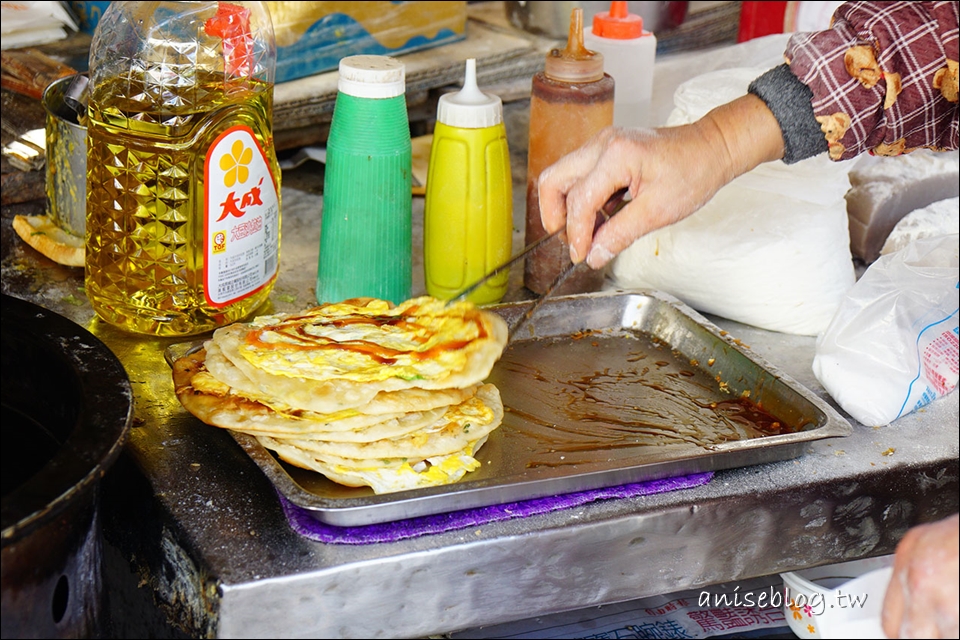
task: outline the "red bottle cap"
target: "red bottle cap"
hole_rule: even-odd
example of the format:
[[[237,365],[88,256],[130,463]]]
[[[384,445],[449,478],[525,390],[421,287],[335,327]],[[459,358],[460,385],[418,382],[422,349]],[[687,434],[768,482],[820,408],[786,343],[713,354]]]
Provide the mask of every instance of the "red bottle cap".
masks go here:
[[[641,37],[643,33],[643,21],[641,16],[629,13],[627,1],[612,1],[609,12],[600,12],[594,15],[592,33],[597,36],[613,39],[632,39]]]
[[[252,75],[253,71],[253,39],[249,25],[250,10],[242,6],[226,2],[219,2],[216,14],[205,22],[204,29],[209,36],[222,38],[226,71],[234,76],[245,77]]]

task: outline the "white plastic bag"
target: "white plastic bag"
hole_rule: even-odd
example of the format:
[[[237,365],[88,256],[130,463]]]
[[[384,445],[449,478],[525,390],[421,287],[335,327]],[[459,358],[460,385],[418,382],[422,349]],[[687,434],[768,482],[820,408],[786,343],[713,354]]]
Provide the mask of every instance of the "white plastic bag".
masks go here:
[[[780,161],[765,163],[723,187],[704,207],[684,220],[641,237],[614,259],[609,272],[611,285],[618,288],[653,288],[672,294],[696,310],[774,331],[814,336],[825,330],[845,293],[856,281],[851,251],[845,195],[850,186],[847,174],[853,163],[834,163],[823,154],[789,166]],[[765,70],[761,68],[734,68],[707,73],[681,85],[673,96],[676,107],[666,123],[671,126],[695,121],[712,108],[747,93],[748,84]]]
[[[869,267],[843,300],[825,332],[818,337],[813,365],[813,373],[840,406],[856,420],[867,426],[883,426],[955,389],[958,381],[958,344],[958,308],[960,301],[960,233],[915,239],[901,250],[882,256]]]

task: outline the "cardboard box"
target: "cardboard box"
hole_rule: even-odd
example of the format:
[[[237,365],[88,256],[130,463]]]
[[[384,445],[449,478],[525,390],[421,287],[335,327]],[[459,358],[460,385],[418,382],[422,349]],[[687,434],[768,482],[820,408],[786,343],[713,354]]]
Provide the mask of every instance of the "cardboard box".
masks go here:
[[[394,56],[460,40],[466,37],[467,2],[414,1],[322,2],[267,2],[273,21],[278,51],[276,82],[282,82],[336,69],[343,57],[365,54]]]

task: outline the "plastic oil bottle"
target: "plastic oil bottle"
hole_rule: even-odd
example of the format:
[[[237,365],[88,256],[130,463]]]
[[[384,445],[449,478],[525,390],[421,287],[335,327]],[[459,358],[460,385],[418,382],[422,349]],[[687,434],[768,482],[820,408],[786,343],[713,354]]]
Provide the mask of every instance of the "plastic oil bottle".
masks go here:
[[[264,2],[115,2],[105,11],[93,37],[90,57],[85,288],[94,309],[103,320],[130,331],[165,336],[197,334],[246,317],[265,301],[277,277],[280,239],[280,173],[273,144],[272,123],[273,87],[276,53],[272,23]]]
[[[614,79],[604,72],[604,57],[584,47],[582,9],[574,8],[571,13],[568,41],[565,50],[552,49],[546,57],[544,70],[534,75],[531,96],[527,176],[526,219],[526,245],[547,235],[541,222],[537,183],[540,173],[564,155],[577,149],[602,129],[613,124],[614,104]],[[569,245],[560,237],[546,243],[527,257],[524,266],[524,283],[527,288],[541,294],[570,263]],[[598,290],[603,285],[604,271],[580,268],[557,290],[558,294],[578,293]]]
[[[354,297],[374,297],[398,304],[410,297],[412,286],[412,149],[405,94],[405,65],[395,58],[377,55],[358,55],[343,58],[339,65],[338,91],[327,146],[316,295],[318,303],[337,302]]]
[[[604,70],[613,77],[616,84],[614,103],[614,125],[624,127],[644,127],[653,126],[651,106],[654,67],[657,43],[655,35],[643,29],[643,20],[641,16],[629,13],[627,1],[612,1],[609,11],[594,14],[592,29],[584,33],[584,44],[588,49],[601,53],[604,57]]]
[[[512,182],[509,152],[500,98],[481,92],[477,85],[475,58],[466,61],[465,81],[461,91],[440,96],[433,137],[426,185],[424,219],[424,272],[427,292],[438,299],[449,299],[507,260],[512,249]],[[507,289],[509,272],[504,271],[470,294],[468,299],[477,304],[499,303]]]

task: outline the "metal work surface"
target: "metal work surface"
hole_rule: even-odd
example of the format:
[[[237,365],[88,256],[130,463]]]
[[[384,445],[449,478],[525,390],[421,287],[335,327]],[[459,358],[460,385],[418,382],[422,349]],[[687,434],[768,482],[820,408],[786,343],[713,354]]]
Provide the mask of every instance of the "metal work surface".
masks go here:
[[[483,466],[453,485],[376,495],[368,488],[346,488],[315,473],[284,463],[249,436],[235,436],[266,475],[291,502],[310,511],[317,520],[340,526],[365,525],[772,461],[796,457],[813,440],[848,435],[852,428],[833,408],[740,346],[694,311],[673,298],[657,292],[610,292],[551,298],[519,340],[513,340],[487,380],[500,390],[506,414],[503,421],[477,455]],[[492,308],[509,320],[524,314],[532,302],[497,305]],[[756,406],[775,408],[774,415]]]
[[[387,543],[359,545],[324,544],[301,537],[288,524],[273,483],[226,431],[206,426],[179,406],[163,351],[176,340],[129,335],[96,320],[83,292],[83,270],[57,266],[25,245],[11,228],[13,215],[43,213],[42,201],[2,208],[2,291],[57,312],[89,329],[117,355],[128,373],[134,397],[134,417],[123,456],[104,478],[103,519],[108,549],[157,604],[157,611],[127,613],[115,637],[167,637],[171,629],[188,637],[420,637],[711,585],[818,565],[890,553],[909,527],[958,512],[958,392],[954,392],[882,429],[853,424],[850,436],[801,443],[798,457],[719,471],[703,486],[648,496],[597,501],[583,506]],[[312,304],[319,244],[323,168],[311,161],[283,173],[281,276],[264,313],[298,311]],[[816,339],[770,332],[711,317],[738,351],[758,356],[831,407],[838,408],[811,372]],[[514,177],[514,250],[523,247],[528,103],[504,104]],[[297,96],[287,95],[282,125],[319,135],[316,98],[302,108]],[[414,292],[424,292],[420,246],[423,200],[414,198]],[[655,93],[666,103],[684,76],[657,74]],[[521,269],[512,269],[509,300],[522,302]],[[750,64],[780,63],[783,47],[779,41],[767,57],[750,56]],[[122,605],[134,599],[118,588],[108,594]],[[686,65],[690,75],[705,70],[700,61]]]
[[[11,208],[3,212],[2,292],[34,301],[87,327],[117,354],[129,374],[135,398],[135,417],[126,448],[132,474],[113,477],[104,501],[105,531],[161,605],[172,625],[195,637],[417,637],[698,587],[811,566],[891,552],[908,527],[958,511],[958,393],[952,393],[886,427],[875,429],[853,423],[852,435],[805,443],[798,458],[716,472],[711,482],[696,488],[643,497],[598,501],[585,506],[389,543],[361,545],[322,544],[301,537],[289,527],[273,484],[227,432],[204,425],[178,405],[163,352],[174,340],[127,335],[95,319],[82,292],[82,270],[59,267],[24,245],[10,228]],[[284,175],[282,272],[269,311],[295,311],[311,304],[319,234],[319,168],[308,164]],[[774,333],[710,317],[746,353],[755,354],[835,408],[811,372],[815,338]],[[422,200],[415,200],[415,227],[422,219]],[[415,291],[422,291],[422,274],[416,272]]]

